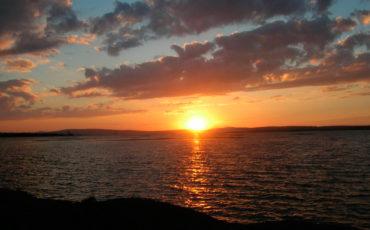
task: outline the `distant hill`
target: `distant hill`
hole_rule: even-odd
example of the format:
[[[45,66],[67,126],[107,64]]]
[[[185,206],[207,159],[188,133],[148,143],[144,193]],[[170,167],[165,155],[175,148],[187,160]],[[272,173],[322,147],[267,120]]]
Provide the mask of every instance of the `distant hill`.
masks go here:
[[[156,131],[125,130],[94,129],[66,129],[64,130],[55,131],[47,132],[8,132],[0,133],[0,137],[29,137],[68,136],[91,136],[124,135],[139,135],[164,134],[168,135],[175,134],[179,134],[189,132],[185,130],[178,130]],[[370,125],[368,126],[282,126],[260,127],[251,128],[237,127],[216,128],[204,132],[206,133],[210,132],[225,133],[231,133],[254,132],[289,132],[312,131],[334,131],[357,130],[370,130]]]
[[[286,132],[307,131],[331,131],[352,130],[370,130],[370,125],[368,126],[269,126],[265,127],[245,128],[241,127],[241,128],[234,127],[226,128],[220,128],[216,130],[218,130],[228,132],[243,132],[247,131],[254,132]]]

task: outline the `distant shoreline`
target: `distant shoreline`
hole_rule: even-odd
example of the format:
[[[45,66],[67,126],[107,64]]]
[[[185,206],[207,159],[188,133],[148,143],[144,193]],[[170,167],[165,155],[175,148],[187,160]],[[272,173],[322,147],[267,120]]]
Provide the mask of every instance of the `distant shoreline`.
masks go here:
[[[68,129],[64,130],[44,132],[0,132],[0,138],[3,137],[57,137],[80,136],[96,136],[117,135],[140,134],[165,134],[187,132],[191,132],[186,130],[178,130],[156,131],[127,130],[118,130],[96,129]],[[253,132],[292,132],[315,131],[340,131],[363,130],[370,130],[370,124],[365,126],[272,126],[266,127],[244,128],[231,127],[223,128],[217,128],[204,131],[206,133],[211,132],[230,133]]]

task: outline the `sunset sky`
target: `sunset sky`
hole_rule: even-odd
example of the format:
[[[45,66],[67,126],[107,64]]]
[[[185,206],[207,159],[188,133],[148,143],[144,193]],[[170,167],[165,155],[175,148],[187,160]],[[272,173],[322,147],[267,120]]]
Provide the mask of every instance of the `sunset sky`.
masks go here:
[[[370,1],[364,0],[161,0],[134,1],[82,0],[1,0],[0,12],[0,131],[34,131],[79,128],[162,130],[183,128],[191,117],[198,116],[206,119],[209,127],[245,127],[299,125],[370,125]]]

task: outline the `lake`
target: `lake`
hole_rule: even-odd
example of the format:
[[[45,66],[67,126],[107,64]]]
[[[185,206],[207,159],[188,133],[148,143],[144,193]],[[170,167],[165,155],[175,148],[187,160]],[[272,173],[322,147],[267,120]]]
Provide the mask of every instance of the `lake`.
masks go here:
[[[348,223],[361,228],[370,228],[370,131],[307,131],[303,132],[274,132],[202,133],[198,134],[186,133],[140,133],[120,135],[61,137],[25,137],[0,139],[0,187],[18,189],[32,193],[38,197],[71,200],[80,200],[93,196],[100,200],[122,197],[139,197],[152,198],[196,209],[217,218],[234,222],[250,223],[281,219],[288,216],[341,223]]]

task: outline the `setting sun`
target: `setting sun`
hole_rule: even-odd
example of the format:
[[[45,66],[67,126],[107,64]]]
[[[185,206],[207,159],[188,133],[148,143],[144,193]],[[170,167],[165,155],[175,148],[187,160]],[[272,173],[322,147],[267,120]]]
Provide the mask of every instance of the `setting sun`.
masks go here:
[[[186,128],[193,131],[201,131],[207,129],[208,124],[207,120],[203,117],[198,116],[194,116],[190,118],[189,118],[186,123]]]
[[[370,0],[91,0],[0,0],[0,210],[8,215],[0,221],[0,229],[44,229],[47,225],[69,230],[77,224],[80,228],[143,229],[236,229],[370,229],[370,190]],[[28,220],[21,223],[13,222],[15,218]]]

